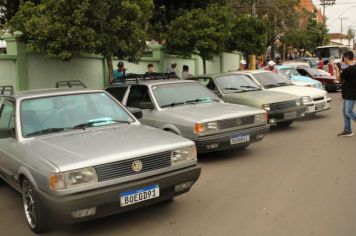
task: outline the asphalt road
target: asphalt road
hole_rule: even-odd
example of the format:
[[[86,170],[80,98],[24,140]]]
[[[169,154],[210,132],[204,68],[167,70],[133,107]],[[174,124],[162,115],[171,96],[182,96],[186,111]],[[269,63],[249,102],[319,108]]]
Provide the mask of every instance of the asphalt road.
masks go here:
[[[335,236],[349,236],[356,235],[356,136],[349,138],[342,138],[335,136],[342,128],[341,103],[340,93],[329,94],[333,98],[332,109],[319,115],[294,123],[291,128],[281,129],[276,128],[261,142],[250,146],[247,150],[223,152],[199,156],[199,160],[204,168],[200,179],[190,192],[177,198],[171,202],[160,204],[123,214],[83,223],[60,227],[47,235],[116,235],[173,236],[177,235],[188,236],[232,236],[236,235],[257,236],[302,236],[306,235]],[[2,182],[0,188],[0,235],[32,235],[25,222],[20,195]]]

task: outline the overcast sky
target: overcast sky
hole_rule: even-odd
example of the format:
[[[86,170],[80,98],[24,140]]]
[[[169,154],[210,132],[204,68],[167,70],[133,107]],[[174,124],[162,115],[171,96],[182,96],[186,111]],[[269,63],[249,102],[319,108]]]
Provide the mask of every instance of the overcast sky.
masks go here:
[[[334,32],[340,33],[341,29],[341,22],[339,18],[349,18],[343,20],[343,33],[346,33],[347,29],[350,27],[356,30],[356,0],[336,0],[335,5],[326,7],[327,25],[330,33],[336,33]],[[319,8],[323,8],[320,4],[321,0],[313,0],[313,3]]]

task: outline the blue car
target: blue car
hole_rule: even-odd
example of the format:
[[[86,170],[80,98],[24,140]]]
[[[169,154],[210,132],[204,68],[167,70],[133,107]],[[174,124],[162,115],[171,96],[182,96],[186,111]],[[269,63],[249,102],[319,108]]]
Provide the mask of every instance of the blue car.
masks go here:
[[[317,88],[322,89],[323,87],[321,82],[306,76],[302,76],[294,66],[290,65],[278,65],[274,67],[277,69],[278,73],[284,76],[288,77],[288,78],[293,84],[298,85],[303,85]]]

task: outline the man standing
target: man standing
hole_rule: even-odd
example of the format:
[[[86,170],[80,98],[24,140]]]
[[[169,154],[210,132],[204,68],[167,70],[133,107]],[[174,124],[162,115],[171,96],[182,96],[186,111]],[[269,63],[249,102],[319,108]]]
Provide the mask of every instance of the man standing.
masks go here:
[[[150,64],[147,65],[147,71],[144,75],[144,76],[146,79],[150,79],[154,73],[154,65],[150,63]]]
[[[177,69],[177,64],[176,62],[172,62],[169,69],[166,71],[173,76],[177,77],[178,76]]]
[[[353,110],[355,105],[356,99],[356,66],[353,61],[354,55],[352,51],[348,51],[343,54],[344,63],[349,66],[341,72],[342,86],[343,109],[344,123],[344,131],[337,135],[342,136],[348,137],[353,136],[351,125],[351,120],[356,121],[356,114]]]
[[[240,59],[240,64],[239,69],[240,71],[244,71],[246,68],[246,64],[247,64],[245,60],[243,58],[241,61]]]
[[[275,67],[275,62],[271,60],[272,61],[269,61],[267,66],[264,67],[264,70],[268,71],[275,72],[277,73],[277,69]]]
[[[117,67],[118,67],[116,71],[115,69],[113,73],[114,81],[121,81],[121,83],[126,75],[126,68],[124,67],[124,63],[120,61],[119,63],[118,61]]]

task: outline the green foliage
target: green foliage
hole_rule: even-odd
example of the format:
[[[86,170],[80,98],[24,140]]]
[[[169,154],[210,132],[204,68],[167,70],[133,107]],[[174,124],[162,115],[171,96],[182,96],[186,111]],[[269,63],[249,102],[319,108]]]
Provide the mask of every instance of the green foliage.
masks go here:
[[[128,57],[132,61],[137,61],[140,54],[145,46],[147,23],[147,19],[149,19],[153,8],[152,0],[140,0],[136,1],[122,0],[43,0],[40,4],[36,5],[30,2],[23,4],[18,12],[9,24],[12,30],[19,30],[24,33],[23,40],[27,43],[27,47],[30,52],[42,53],[53,59],[67,60],[79,53],[96,53],[101,54],[106,57],[116,56],[120,58]]]
[[[267,25],[264,21],[258,18],[250,17],[245,15],[245,16],[236,17],[234,20],[234,24],[231,36],[228,40],[227,49],[230,51],[239,51],[243,52],[248,55],[253,54],[261,54],[264,52],[267,39],[267,29],[268,31]]]
[[[283,37],[282,40],[289,46],[291,46],[297,49],[304,49],[311,52],[315,50],[315,48],[324,44],[327,43],[327,37],[326,39],[327,30],[323,24],[316,21],[313,14],[309,14],[307,24],[305,28],[300,27],[296,29],[288,31]]]
[[[226,7],[221,7],[217,5],[212,5],[205,9],[193,9],[178,17],[170,23],[167,35],[167,48],[169,52],[186,57],[189,57],[193,54],[200,56],[202,58],[204,66],[204,72],[206,71],[205,64],[206,60],[212,59],[214,55],[221,53],[225,50],[225,42],[231,36],[232,22],[232,17],[229,11]]]
[[[0,29],[4,27],[2,26],[11,19],[16,13],[19,9],[20,3],[21,1],[19,0],[0,0]],[[39,0],[22,0],[23,3],[24,2],[30,1],[37,4],[41,1]]]
[[[154,4],[153,15],[150,21],[149,30],[150,36],[154,39],[158,40],[162,40],[167,32],[169,23],[179,16],[183,15],[187,11],[192,9],[199,8],[205,9],[212,4],[216,4],[225,5],[226,0],[154,0]]]

